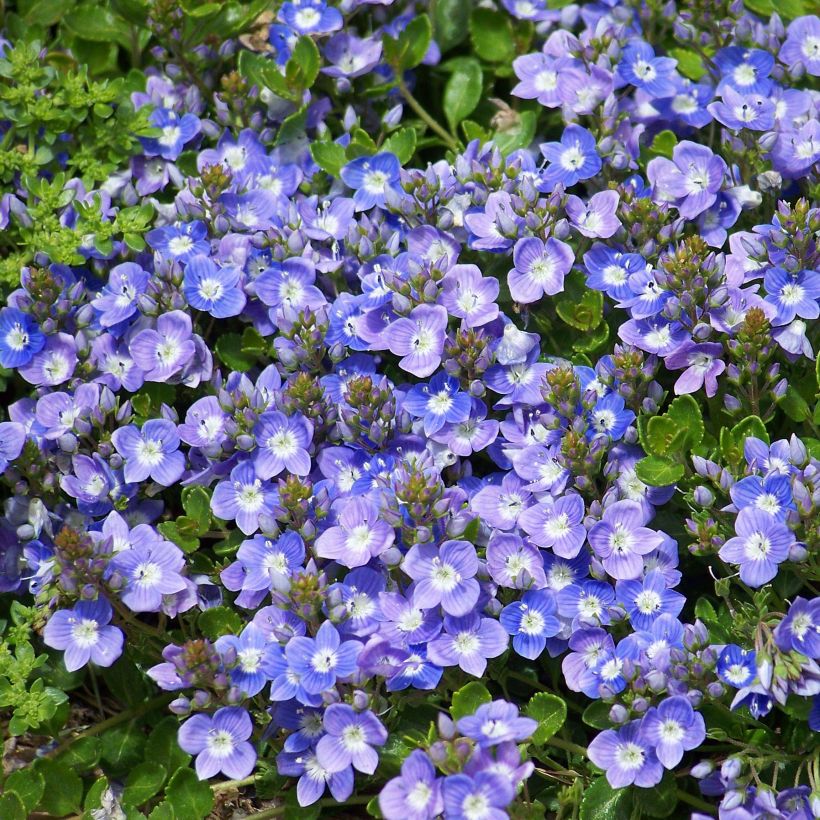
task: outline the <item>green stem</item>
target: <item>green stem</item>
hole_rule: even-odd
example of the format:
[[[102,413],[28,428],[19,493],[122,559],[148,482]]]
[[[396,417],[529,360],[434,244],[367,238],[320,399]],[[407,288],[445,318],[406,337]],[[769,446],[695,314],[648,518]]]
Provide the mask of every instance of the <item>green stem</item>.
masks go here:
[[[556,736],[554,736],[547,740],[545,745],[554,746],[563,750],[584,756],[588,755],[586,747],[581,746],[578,744],[568,741]]]
[[[683,790],[676,790],[676,795],[679,801],[686,803],[698,809],[703,812],[713,816],[715,815],[715,807],[711,804]]]
[[[413,110],[432,131],[437,134],[450,149],[457,152],[459,148],[459,143],[432,117],[410,91],[402,77],[398,75],[397,85],[403,97]]]
[[[257,774],[253,774],[243,779],[225,781],[211,785],[211,790],[215,793],[228,792],[226,791],[238,790],[246,786],[254,784],[257,778]]]
[[[50,757],[56,757],[68,749],[73,743],[81,738],[95,736],[103,733],[112,727],[135,719],[162,706],[166,705],[177,696],[173,693],[165,693],[154,698],[96,724],[64,741],[45,756]]]

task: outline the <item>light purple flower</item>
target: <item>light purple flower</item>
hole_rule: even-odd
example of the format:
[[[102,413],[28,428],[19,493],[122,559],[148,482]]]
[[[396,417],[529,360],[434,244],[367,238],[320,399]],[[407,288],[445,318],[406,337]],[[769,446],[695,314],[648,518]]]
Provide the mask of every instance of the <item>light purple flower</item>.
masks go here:
[[[336,802],[343,803],[352,795],[354,783],[353,769],[349,766],[341,771],[334,773],[328,772],[320,763],[314,750],[306,750],[294,753],[283,752],[276,756],[277,770],[279,774],[299,778],[296,789],[298,804],[303,807],[311,805],[321,798],[327,787]]]
[[[551,547],[556,555],[567,558],[574,558],[580,551],[586,539],[586,530],[582,523],[585,512],[585,506],[582,497],[573,493],[562,496],[552,503],[540,503],[527,508],[519,518],[519,525],[529,534],[531,541],[541,547]]]
[[[458,616],[468,614],[477,602],[480,589],[474,577],[478,569],[478,560],[475,549],[468,541],[445,541],[439,549],[433,544],[416,544],[407,553],[402,563],[402,570],[416,582],[414,589],[414,602],[420,607],[426,609],[441,605],[446,613]]]
[[[462,319],[465,327],[479,327],[497,318],[499,309],[495,301],[498,297],[500,285],[495,277],[483,277],[478,266],[465,264],[451,266],[442,282],[440,302],[452,316]]]
[[[107,283],[100,293],[91,301],[91,305],[100,313],[99,319],[101,326],[106,328],[111,327],[133,316],[138,310],[137,297],[145,292],[150,277],[148,272],[138,265],[130,262],[117,265],[111,269]]]
[[[325,711],[323,722],[326,733],[318,742],[316,748],[317,758],[322,766],[331,773],[341,771],[351,765],[357,770],[366,774],[373,774],[378,766],[379,758],[374,746],[383,746],[389,734],[376,716],[371,711],[357,712],[349,705],[342,703],[333,703]]]
[[[440,365],[445,339],[448,316],[446,308],[440,305],[421,305],[413,310],[408,317],[398,319],[390,324],[385,330],[386,342],[391,352],[402,357],[399,363],[403,370],[420,378],[429,377]]]
[[[427,754],[422,749],[415,749],[403,760],[400,776],[394,777],[385,784],[379,795],[379,807],[385,820],[407,820],[410,816],[415,820],[434,820],[443,810],[441,782],[437,777],[436,769]]]
[[[250,775],[256,763],[256,752],[249,739],[254,729],[248,711],[239,707],[222,707],[214,715],[196,714],[181,725],[178,731],[178,743],[183,750],[197,757],[195,767],[199,780],[206,780],[221,772],[231,779],[242,779]]]
[[[123,632],[118,628],[109,624],[113,613],[110,603],[102,597],[92,601],[79,601],[72,610],[59,610],[51,614],[43,632],[43,640],[47,646],[64,651],[64,661],[67,671],[73,672],[92,662],[99,666],[110,667],[121,654],[124,638]]]
[[[357,668],[357,658],[363,645],[355,640],[341,642],[339,633],[330,621],[324,621],[314,637],[296,636],[289,641],[285,650],[288,666],[297,677],[306,693],[318,695],[332,687],[338,678],[344,678],[353,674]]]
[[[559,142],[544,143],[540,145],[541,152],[549,164],[546,170],[542,172],[540,190],[552,191],[558,183],[567,189],[579,181],[591,178],[599,172],[602,166],[602,162],[597,152],[596,140],[590,131],[578,125],[573,124],[566,127]]]
[[[790,67],[800,64],[804,67],[807,73],[813,76],[820,76],[820,20],[817,15],[805,15],[795,19],[788,25],[787,36],[780,49],[778,56],[780,60]]]
[[[542,588],[547,585],[543,567],[543,560],[537,547],[521,538],[519,534],[494,531],[486,549],[487,568],[492,578],[499,586],[517,589]]]
[[[145,372],[145,381],[163,382],[179,372],[194,356],[196,349],[192,336],[192,324],[190,316],[186,313],[177,310],[160,315],[157,320],[156,329],[146,329],[139,332],[129,343],[129,351],[135,362]]]
[[[116,553],[109,563],[109,568],[112,573],[117,572],[124,580],[124,586],[120,594],[121,599],[133,612],[158,612],[163,605],[163,596],[176,594],[186,589],[186,582],[181,573],[185,568],[185,558],[180,549],[173,544],[158,538],[152,542],[140,543]]]
[[[506,650],[509,640],[506,631],[495,619],[480,616],[476,611],[462,617],[446,616],[444,620],[444,632],[428,644],[428,656],[435,663],[443,667],[458,665],[464,671],[476,677],[481,677],[485,672],[488,658],[498,657]]]
[[[694,710],[686,697],[682,696],[667,697],[659,705],[648,710],[641,723],[642,734],[652,746],[658,758],[665,768],[674,769],[681,761],[684,751],[695,749],[702,744],[706,736],[705,722],[702,716]]]
[[[531,736],[538,726],[538,722],[531,718],[521,717],[517,706],[504,700],[496,700],[489,703],[481,704],[475,712],[458,720],[457,727],[462,734],[474,740],[483,748],[495,746],[505,741],[522,742]]]
[[[664,360],[665,365],[671,370],[685,368],[684,372],[677,379],[674,388],[676,395],[681,395],[693,393],[705,386],[705,392],[708,397],[713,397],[718,390],[717,378],[726,368],[726,364],[719,358],[723,353],[723,345],[718,343],[697,343],[687,340],[671,354],[666,356]]]
[[[574,263],[574,255],[569,245],[550,236],[545,242],[535,236],[518,240],[514,248],[513,259],[515,267],[508,273],[508,284],[512,298],[522,304],[529,304],[537,301],[545,295],[553,295],[564,290],[564,279]]]
[[[150,478],[163,486],[170,487],[180,479],[185,468],[185,456],[179,450],[180,439],[175,425],[170,421],[163,419],[150,419],[141,428],[131,425],[115,430],[111,437],[112,441],[118,452],[125,460],[124,475],[125,481],[129,483],[138,483]]]
[[[547,638],[555,637],[561,630],[561,624],[556,614],[554,595],[551,590],[542,589],[526,591],[520,601],[514,601],[504,607],[499,616],[499,622],[508,634],[513,636],[513,647],[516,653],[526,658],[534,660],[542,654],[546,646]]]
[[[189,260],[184,268],[183,291],[189,304],[198,310],[206,312],[216,318],[226,318],[239,315],[245,306],[246,298],[240,283],[242,272],[238,267],[218,267],[208,256],[196,255]]]
[[[313,424],[298,412],[289,417],[278,411],[267,411],[260,416],[254,429],[257,447],[253,457],[253,466],[258,478],[264,480],[277,476],[284,470],[298,476],[307,476],[311,469],[311,460],[308,450],[313,438]]]
[[[637,502],[629,500],[622,500],[608,506],[604,511],[602,519],[591,528],[588,534],[588,540],[594,551],[602,560],[603,566],[612,577],[619,580],[627,580],[639,577],[643,569],[643,556],[660,546],[663,539],[659,533],[644,526],[647,522],[646,513],[643,507]]]
[[[614,788],[620,788],[633,784],[646,788],[657,785],[663,777],[663,767],[655,753],[653,745],[641,730],[641,721],[635,720],[616,730],[606,730],[595,737],[588,747],[588,756],[593,763],[605,771],[608,782]]]
[[[450,775],[444,779],[443,785],[444,813],[448,820],[504,820],[509,816],[505,810],[514,797],[514,787],[508,778],[490,771],[480,771],[473,777],[463,774]]]
[[[735,523],[736,537],[730,539],[720,548],[719,557],[728,563],[739,565],[739,573],[742,581],[752,587],[757,588],[770,581],[777,575],[779,564],[788,558],[790,548],[795,541],[794,533],[784,524],[763,510],[750,506],[740,510]]]
[[[17,422],[0,422],[0,474],[4,473],[10,462],[16,459],[22,451],[26,440],[26,431],[24,426]]]
[[[265,529],[263,518],[273,520],[277,495],[269,482],[262,482],[257,475],[252,464],[248,462],[242,462],[231,470],[229,478],[218,483],[211,499],[211,509],[215,516],[227,521],[235,520],[240,530],[247,535],[251,535],[261,528]]]
[[[392,545],[395,537],[394,529],[386,522],[379,517],[379,511],[375,504],[366,498],[358,496],[339,502],[340,511],[338,515],[337,525],[325,530],[316,541],[314,548],[316,555],[334,560],[345,566],[352,568],[366,565],[373,557],[379,556]]]
[[[591,238],[608,238],[614,235],[621,226],[621,222],[616,215],[620,199],[618,192],[613,190],[606,190],[594,194],[586,203],[579,197],[572,195],[566,198],[566,212],[572,226],[584,236]]]

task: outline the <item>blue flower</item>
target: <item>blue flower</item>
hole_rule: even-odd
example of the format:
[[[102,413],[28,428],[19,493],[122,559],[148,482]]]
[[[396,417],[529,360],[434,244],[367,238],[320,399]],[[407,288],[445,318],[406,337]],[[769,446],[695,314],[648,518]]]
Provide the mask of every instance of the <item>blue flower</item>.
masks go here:
[[[641,89],[653,97],[669,97],[675,92],[676,60],[664,57],[656,57],[653,49],[647,42],[635,41],[624,48],[617,69],[617,75],[622,81]]]
[[[224,635],[217,640],[216,648],[223,657],[235,656],[235,665],[225,662],[230,667],[230,679],[246,696],[251,697],[259,693],[268,681],[272,679],[276,670],[274,664],[276,653],[264,632],[253,623],[249,623],[238,637],[233,635]]]
[[[393,153],[383,152],[370,157],[360,157],[351,161],[341,169],[340,175],[345,184],[355,191],[353,199],[357,211],[367,210],[375,206],[381,207],[385,206],[385,192],[388,187],[395,188],[398,184],[400,172],[400,164],[397,157]]]
[[[185,268],[183,284],[183,292],[190,305],[217,318],[226,318],[238,315],[246,305],[246,298],[240,283],[242,273],[240,269],[235,267],[219,267],[210,259],[203,255],[196,255],[189,260]]]
[[[742,688],[750,684],[757,674],[756,661],[756,653],[752,650],[744,650],[733,643],[725,647],[718,658],[717,673],[721,680],[735,688]]]
[[[547,638],[557,635],[561,626],[556,614],[556,607],[552,593],[547,590],[531,590],[524,593],[521,600],[512,602],[502,610],[499,619],[502,626],[513,638],[513,648],[520,656],[534,660],[544,652]]]
[[[301,35],[313,34],[324,34],[341,29],[344,20],[338,9],[329,6],[322,0],[295,0],[295,2],[287,2],[282,5],[279,11],[279,19]]]
[[[566,189],[579,181],[591,178],[601,170],[602,162],[597,152],[596,140],[589,130],[577,125],[571,125],[566,128],[559,142],[543,143],[540,147],[542,153],[550,164],[542,173],[539,188],[544,191],[552,191],[559,182]]]
[[[425,435],[430,436],[439,431],[447,423],[458,423],[464,421],[469,417],[471,406],[471,396],[459,390],[459,383],[457,379],[440,370],[428,383],[415,385],[408,393],[404,402],[404,407],[413,417],[423,419]]]
[[[308,694],[319,694],[331,688],[338,678],[343,678],[353,674],[357,668],[357,658],[362,646],[358,641],[341,641],[337,630],[330,621],[325,621],[319,629],[315,638],[300,636],[293,637],[288,643],[285,652],[290,669],[299,678],[301,685]]]
[[[163,226],[152,230],[147,233],[145,238],[149,246],[160,253],[163,258],[172,261],[188,262],[196,254],[209,254],[210,246],[207,237],[207,229],[204,223],[200,221],[193,221],[184,224]]]
[[[589,425],[588,436],[592,438],[599,436],[608,436],[614,441],[621,439],[629,426],[634,422],[635,418],[634,412],[625,408],[624,398],[615,393],[611,393],[598,400],[595,406],[589,415]]]
[[[15,308],[7,307],[0,310],[0,366],[7,368],[17,368],[28,364],[35,355],[43,349],[46,340],[38,325],[31,316]]]
[[[159,156],[168,160],[176,160],[182,152],[185,145],[189,142],[199,133],[201,126],[198,117],[189,113],[181,115],[172,110],[165,108],[155,108],[150,117],[150,122],[153,127],[160,130],[161,134],[157,137],[140,137],[146,156]]]

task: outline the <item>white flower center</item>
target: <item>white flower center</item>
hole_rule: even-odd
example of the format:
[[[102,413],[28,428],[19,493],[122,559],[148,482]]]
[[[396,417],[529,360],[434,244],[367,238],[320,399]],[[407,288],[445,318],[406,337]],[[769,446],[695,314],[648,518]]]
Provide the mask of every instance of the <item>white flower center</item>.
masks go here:
[[[74,641],[80,648],[87,648],[95,646],[99,639],[99,626],[98,622],[92,619],[79,619],[71,618],[72,625],[71,632]]]

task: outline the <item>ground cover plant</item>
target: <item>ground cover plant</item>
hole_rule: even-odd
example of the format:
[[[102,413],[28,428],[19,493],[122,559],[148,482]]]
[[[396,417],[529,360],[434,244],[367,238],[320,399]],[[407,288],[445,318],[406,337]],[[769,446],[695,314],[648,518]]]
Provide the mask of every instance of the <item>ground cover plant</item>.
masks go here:
[[[608,0],[576,4],[550,1],[231,0],[20,0],[5,10],[0,48],[0,376],[4,399],[0,417],[0,713],[4,734],[0,818],[363,817],[448,820],[820,817],[820,414],[817,357],[820,290],[820,19],[809,0]]]

